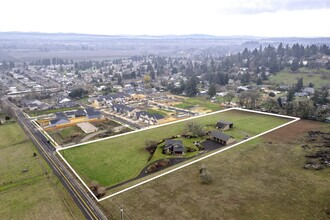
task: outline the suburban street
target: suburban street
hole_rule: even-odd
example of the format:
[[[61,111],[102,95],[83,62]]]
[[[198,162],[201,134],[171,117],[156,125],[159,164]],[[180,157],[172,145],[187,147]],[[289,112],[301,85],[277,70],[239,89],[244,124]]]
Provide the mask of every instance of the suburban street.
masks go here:
[[[30,120],[26,118],[20,109],[15,106],[6,99],[6,103],[14,109],[15,115],[20,125],[31,140],[37,148],[39,152],[44,158],[47,162],[55,174],[60,180],[64,186],[68,191],[77,205],[81,210],[87,219],[107,219],[107,218],[95,203],[93,198],[80,184],[66,167],[60,160],[56,155],[55,149],[48,141],[38,129],[34,126]]]

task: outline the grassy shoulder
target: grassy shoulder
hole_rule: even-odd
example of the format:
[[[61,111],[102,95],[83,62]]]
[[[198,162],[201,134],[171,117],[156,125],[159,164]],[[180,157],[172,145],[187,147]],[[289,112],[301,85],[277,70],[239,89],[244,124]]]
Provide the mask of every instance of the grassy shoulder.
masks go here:
[[[56,218],[63,219],[85,218],[67,192],[61,185],[57,177],[52,175],[50,168],[40,155],[34,145],[27,138],[17,123],[12,123],[0,126],[0,136],[2,140],[0,144],[0,159],[1,163],[0,170],[0,200],[2,201],[0,205],[0,215],[5,219],[52,219]]]
[[[290,86],[297,83],[298,78],[303,78],[303,80],[304,86],[308,86],[310,82],[311,83],[313,84],[315,88],[321,88],[322,86],[329,85],[330,83],[330,71],[325,69],[319,69],[321,70],[314,69],[300,68],[297,72],[293,72],[289,70],[284,70],[278,73],[270,78],[269,81],[270,84],[279,85],[288,85]]]
[[[306,170],[302,168],[305,161],[305,153],[301,146],[304,142],[303,137],[308,130],[330,130],[325,124],[306,121],[299,121],[290,125],[248,142],[230,150],[224,152],[133,189],[118,195],[112,199],[105,200],[100,203],[108,212],[118,214],[120,213],[114,209],[114,204],[123,204],[128,213],[134,213],[134,217],[138,219],[166,219],[175,212],[175,219],[325,219],[329,218],[330,191],[329,187],[330,181],[330,168],[318,171]],[[203,163],[213,177],[213,183],[209,185],[199,184],[199,170]]]
[[[114,138],[61,151],[62,154],[71,165],[87,183],[92,180],[97,180],[102,186],[111,186],[136,177],[147,164],[148,162],[149,153],[145,149],[146,140],[159,141],[182,133],[186,122],[179,122],[177,123],[163,126],[143,131],[137,132]],[[280,125],[288,121],[287,119],[234,110],[224,112],[213,114],[191,120],[202,124],[206,129],[215,129],[216,122],[221,119],[234,122],[234,129],[232,132],[238,141],[247,136],[245,135],[253,136],[260,133]],[[156,152],[159,157],[167,157],[164,155],[159,155],[159,152]]]

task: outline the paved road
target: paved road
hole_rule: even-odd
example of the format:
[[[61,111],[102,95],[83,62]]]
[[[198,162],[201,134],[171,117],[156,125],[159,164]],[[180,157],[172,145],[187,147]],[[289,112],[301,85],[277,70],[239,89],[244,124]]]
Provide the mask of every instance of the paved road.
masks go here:
[[[72,197],[87,219],[107,219],[107,218],[95,203],[95,201],[92,196],[86,190],[75,178],[73,175],[56,155],[55,149],[48,141],[43,135],[32,123],[32,122],[25,117],[21,110],[14,106],[7,100],[5,100],[7,104],[11,106],[14,111],[19,123],[29,137],[35,145],[39,152],[50,166],[54,173],[60,180]]]

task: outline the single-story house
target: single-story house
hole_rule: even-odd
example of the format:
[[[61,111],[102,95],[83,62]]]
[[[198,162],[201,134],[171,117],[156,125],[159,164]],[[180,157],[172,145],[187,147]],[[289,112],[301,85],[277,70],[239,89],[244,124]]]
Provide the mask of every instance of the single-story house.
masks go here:
[[[223,145],[226,145],[234,142],[235,140],[236,139],[232,136],[222,133],[218,131],[211,131],[210,135],[210,139]]]
[[[216,127],[216,128],[225,131],[223,130],[227,130],[233,128],[233,123],[231,122],[221,120],[217,122]]]
[[[168,153],[175,154],[184,154],[185,152],[185,146],[184,148],[182,140],[166,139],[165,142],[163,153],[168,154]]]
[[[69,123],[71,121],[66,117],[59,117],[61,118],[56,118],[52,120],[50,120],[50,126],[55,126],[57,125]]]

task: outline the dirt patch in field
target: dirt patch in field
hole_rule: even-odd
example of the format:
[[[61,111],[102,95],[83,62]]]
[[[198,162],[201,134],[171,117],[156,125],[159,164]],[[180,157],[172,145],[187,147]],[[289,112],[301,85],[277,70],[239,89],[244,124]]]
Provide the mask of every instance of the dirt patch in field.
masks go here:
[[[309,131],[314,130],[320,128],[320,124],[321,123],[312,121],[304,120],[300,120],[296,122],[286,126],[282,128],[269,133],[264,136],[264,138],[270,141],[274,141],[278,143],[280,142],[283,143],[290,143],[295,139],[304,136]]]

